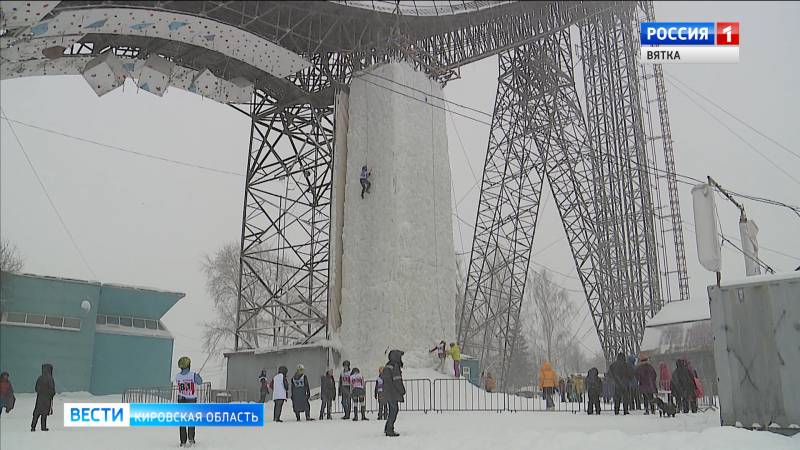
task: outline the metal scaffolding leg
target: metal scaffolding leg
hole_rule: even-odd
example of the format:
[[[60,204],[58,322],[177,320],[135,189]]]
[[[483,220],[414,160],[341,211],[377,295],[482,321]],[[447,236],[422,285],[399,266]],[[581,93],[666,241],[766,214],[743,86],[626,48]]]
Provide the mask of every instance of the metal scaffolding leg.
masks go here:
[[[598,211],[599,243],[604,259],[603,270],[610,289],[610,302],[603,312],[610,326],[609,346],[603,346],[607,357],[618,351],[633,353],[638,351],[647,318],[652,317],[662,306],[650,183],[650,174],[639,94],[638,62],[631,17],[636,7],[632,6],[619,12],[592,17],[582,22],[580,28],[585,93],[586,97],[588,134],[597,158],[595,169],[595,201]]]
[[[516,339],[523,292],[526,281],[542,186],[542,160],[538,153],[530,151],[532,140],[528,131],[529,121],[528,103],[531,97],[528,77],[522,73],[527,67],[518,64],[517,50],[500,55],[500,75],[491,130],[485,163],[472,252],[466,281],[465,298],[459,322],[459,339],[465,351],[478,356],[485,368],[499,367],[503,381]]]
[[[333,142],[333,107],[316,107],[308,103],[280,106],[267,94],[257,93],[251,109],[252,122],[243,214],[240,283],[235,349],[306,343],[316,336],[324,335],[327,325],[328,259]]]

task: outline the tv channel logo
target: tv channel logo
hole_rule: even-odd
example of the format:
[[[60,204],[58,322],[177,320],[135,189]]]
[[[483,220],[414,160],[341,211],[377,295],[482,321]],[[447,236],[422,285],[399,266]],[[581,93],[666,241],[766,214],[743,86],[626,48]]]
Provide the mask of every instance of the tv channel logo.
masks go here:
[[[218,427],[263,426],[265,421],[264,405],[260,403],[228,403],[222,404],[207,403],[64,403],[64,427],[98,427],[183,426],[213,426]]]
[[[740,31],[739,22],[642,22],[640,25],[641,63],[739,63],[739,47]]]
[[[126,403],[64,403],[64,427],[128,427],[130,422],[130,405]]]

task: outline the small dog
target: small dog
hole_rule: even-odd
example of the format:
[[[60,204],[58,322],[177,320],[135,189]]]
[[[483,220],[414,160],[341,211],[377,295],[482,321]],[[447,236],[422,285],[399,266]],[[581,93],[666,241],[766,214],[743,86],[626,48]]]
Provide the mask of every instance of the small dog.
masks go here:
[[[655,402],[659,410],[659,417],[675,417],[676,411],[676,407],[670,403],[665,403],[661,398],[655,398]]]

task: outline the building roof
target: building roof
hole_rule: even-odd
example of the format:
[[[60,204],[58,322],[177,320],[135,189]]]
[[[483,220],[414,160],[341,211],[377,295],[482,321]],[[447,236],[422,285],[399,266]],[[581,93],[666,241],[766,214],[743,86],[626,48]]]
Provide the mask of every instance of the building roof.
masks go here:
[[[772,274],[767,274],[752,276],[736,279],[726,280],[721,283],[721,288],[734,287],[743,287],[749,285],[762,283],[772,281],[774,282],[786,280],[790,280],[800,282],[800,271],[794,271],[792,272],[787,272]]]
[[[710,320],[710,310],[707,301],[695,300],[687,300],[685,301],[676,301],[668,303],[652,318],[647,322],[646,327],[655,327],[665,325],[706,320]]]
[[[179,299],[186,297],[184,293],[145,287],[139,287],[119,284],[58,277],[26,273],[18,274],[4,272],[3,276],[16,277],[31,280],[41,280],[47,282],[80,284],[99,288],[98,314],[134,317],[159,320]]]

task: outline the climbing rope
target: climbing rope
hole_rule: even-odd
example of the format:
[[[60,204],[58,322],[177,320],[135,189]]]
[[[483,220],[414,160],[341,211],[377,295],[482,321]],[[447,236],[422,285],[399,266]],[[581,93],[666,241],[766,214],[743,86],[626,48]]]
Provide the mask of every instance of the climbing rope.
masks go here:
[[[432,170],[433,201],[434,249],[435,265],[434,263],[435,283],[438,289],[438,238],[436,214],[437,214],[436,195],[436,189],[435,152],[434,105],[430,102],[431,118],[430,124],[431,130],[431,150],[432,162],[431,166]],[[441,308],[441,302],[437,297],[436,302],[442,339],[446,339]],[[433,94],[433,80],[429,78],[430,88],[430,93]],[[428,101],[426,96],[426,103]]]

